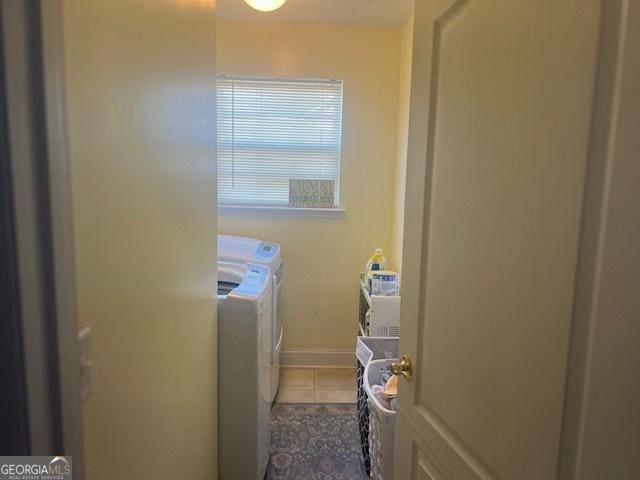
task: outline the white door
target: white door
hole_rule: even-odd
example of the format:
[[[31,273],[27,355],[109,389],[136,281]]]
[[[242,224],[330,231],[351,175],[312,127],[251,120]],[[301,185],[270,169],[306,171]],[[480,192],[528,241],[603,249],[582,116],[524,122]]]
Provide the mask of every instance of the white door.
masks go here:
[[[418,0],[416,6],[403,271],[404,277],[400,350],[412,359],[413,379],[400,382],[396,445],[396,479],[484,479],[543,480],[555,478],[559,451],[573,294],[598,41],[601,2],[597,0]]]

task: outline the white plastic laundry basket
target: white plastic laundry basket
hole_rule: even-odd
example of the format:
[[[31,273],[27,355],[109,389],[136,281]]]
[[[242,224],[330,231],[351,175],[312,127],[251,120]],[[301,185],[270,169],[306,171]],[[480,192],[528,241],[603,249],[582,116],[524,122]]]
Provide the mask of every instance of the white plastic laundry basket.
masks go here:
[[[356,344],[356,357],[361,365],[366,366],[370,361],[374,360],[394,358],[398,356],[398,337],[364,337],[358,336]]]
[[[395,422],[396,412],[385,407],[379,402],[372,390],[372,385],[381,385],[381,374],[387,370],[391,364],[399,359],[381,359],[368,362],[364,372],[364,383],[370,412],[369,441],[369,448],[371,463],[371,470],[370,477],[374,480],[393,480],[394,443],[395,439]]]
[[[367,475],[371,474],[371,466],[369,440],[370,423],[370,410],[368,400],[368,396],[364,386],[364,371],[367,364],[373,360],[388,359],[398,357],[398,337],[357,337],[356,350],[356,356],[358,360],[357,397],[358,419],[358,426],[360,435],[364,464]]]

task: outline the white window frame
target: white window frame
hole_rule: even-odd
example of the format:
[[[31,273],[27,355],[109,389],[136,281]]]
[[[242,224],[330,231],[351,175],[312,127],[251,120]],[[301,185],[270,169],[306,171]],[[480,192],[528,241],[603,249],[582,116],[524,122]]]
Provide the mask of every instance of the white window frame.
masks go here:
[[[279,81],[297,83],[339,83],[341,86],[340,106],[338,162],[338,177],[337,175],[338,184],[337,189],[338,201],[336,206],[323,208],[295,207],[284,205],[278,205],[258,204],[254,205],[238,204],[219,204],[218,210],[221,215],[256,214],[258,215],[267,214],[297,214],[318,217],[341,215],[345,213],[346,209],[343,204],[342,165],[342,139],[343,113],[343,105],[344,85],[342,80],[281,77],[251,76],[243,75],[227,75],[223,74],[217,76],[216,80],[238,80],[275,82]]]

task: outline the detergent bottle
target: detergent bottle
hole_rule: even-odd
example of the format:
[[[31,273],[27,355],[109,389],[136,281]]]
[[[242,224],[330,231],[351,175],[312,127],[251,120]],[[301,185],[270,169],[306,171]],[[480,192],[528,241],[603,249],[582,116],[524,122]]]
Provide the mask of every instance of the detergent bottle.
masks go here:
[[[385,270],[386,268],[386,259],[383,254],[383,250],[380,248],[376,248],[373,254],[367,262],[364,271],[366,279],[370,271]]]

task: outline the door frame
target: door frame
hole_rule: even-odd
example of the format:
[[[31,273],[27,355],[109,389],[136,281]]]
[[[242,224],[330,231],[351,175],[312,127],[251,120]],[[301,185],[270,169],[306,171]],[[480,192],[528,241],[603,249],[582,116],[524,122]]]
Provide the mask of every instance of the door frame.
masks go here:
[[[629,135],[629,131],[635,131],[640,120],[640,104],[636,85],[640,84],[639,40],[640,34],[640,9],[636,2],[625,0],[607,0],[602,2],[599,44],[586,172],[565,390],[565,401],[558,463],[557,478],[577,479],[590,474],[597,478],[598,472],[584,470],[585,444],[594,433],[587,430],[589,424],[597,423],[605,427],[598,435],[604,437],[616,435],[615,459],[603,452],[603,462],[612,465],[608,475],[637,477],[637,470],[632,473],[629,460],[636,455],[633,444],[621,440],[639,437],[637,407],[640,397],[634,364],[628,361],[631,352],[628,345],[610,343],[624,338],[637,340],[640,330],[635,313],[640,310],[640,300],[637,294],[628,295],[640,279],[640,263],[636,252],[640,239],[640,229],[636,227],[640,202],[640,188],[627,189],[624,183],[633,181],[639,143],[636,135]],[[620,391],[609,391],[606,411],[590,408],[598,395],[591,385],[607,369],[616,372],[617,380],[636,387],[625,392],[624,400],[620,400]],[[620,293],[615,299],[615,308],[611,303],[611,288]],[[596,342],[603,350],[595,351]],[[623,473],[614,468],[628,468]],[[615,431],[623,422],[625,426]]]
[[[0,349],[0,376],[7,387],[0,389],[0,407],[3,412],[11,412],[11,415],[0,415],[0,450],[5,455],[27,455],[30,447],[29,428],[26,405],[26,385],[21,317],[19,281],[19,271],[17,263],[17,248],[15,236],[15,214],[12,171],[9,145],[8,110],[5,84],[4,33],[2,22],[0,22],[0,263],[0,309],[2,321],[0,323],[0,337],[3,345]],[[0,5],[0,18],[2,18],[2,5]]]
[[[81,390],[81,371],[78,329],[75,267],[74,231],[72,203],[71,169],[68,138],[64,50],[63,0],[39,0],[40,12],[41,44],[47,47],[42,49],[42,78],[44,94],[44,108],[50,189],[50,205],[54,282],[55,286],[59,389],[62,426],[63,452],[71,452],[74,458],[74,478],[84,479],[84,451]]]
[[[72,213],[66,118],[62,0],[0,0],[4,69],[2,78],[7,100],[6,113],[7,152],[5,165],[10,171],[13,219],[9,234],[15,242],[16,282],[13,290],[19,294],[19,309],[14,317],[21,332],[21,345],[13,345],[23,351],[24,369],[15,371],[24,381],[24,407],[28,441],[23,454],[73,456],[74,478],[84,479],[82,415],[76,310]]]

